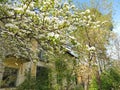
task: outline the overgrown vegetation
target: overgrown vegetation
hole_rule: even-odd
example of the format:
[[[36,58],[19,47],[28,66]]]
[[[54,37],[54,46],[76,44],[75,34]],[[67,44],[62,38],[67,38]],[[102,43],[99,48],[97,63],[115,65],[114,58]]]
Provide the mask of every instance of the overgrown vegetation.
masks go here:
[[[73,4],[71,0],[65,2],[62,0],[22,0],[18,1],[14,0],[8,1],[5,0],[5,2],[1,2],[0,5],[0,57],[3,61],[8,55],[13,56],[17,58],[17,59],[24,58],[33,63],[37,64],[40,59],[38,55],[40,51],[44,51],[44,56],[47,61],[52,65],[48,67],[50,69],[40,69],[41,71],[38,75],[36,72],[36,77],[32,77],[31,72],[27,72],[25,81],[19,86],[18,85],[17,90],[83,90],[110,90],[114,89],[115,90],[119,90],[120,82],[120,73],[118,67],[114,67],[114,62],[111,57],[107,55],[107,49],[111,44],[110,42],[113,38],[113,34],[112,29],[113,27],[111,10],[108,10],[108,12],[101,12],[100,8],[95,8],[94,5],[92,7],[88,7],[84,9],[79,9]],[[112,3],[107,3],[109,7]],[[101,3],[106,3],[104,0]],[[93,2],[90,3],[93,4]]]
[[[39,72],[38,70],[36,77],[31,76],[30,71],[26,73],[26,78],[24,82],[16,88],[18,89],[16,90],[32,90],[30,89],[35,90],[54,90],[51,85],[50,79],[51,81],[51,77],[50,73],[51,75],[50,71],[52,70],[42,67],[38,67],[41,68]]]

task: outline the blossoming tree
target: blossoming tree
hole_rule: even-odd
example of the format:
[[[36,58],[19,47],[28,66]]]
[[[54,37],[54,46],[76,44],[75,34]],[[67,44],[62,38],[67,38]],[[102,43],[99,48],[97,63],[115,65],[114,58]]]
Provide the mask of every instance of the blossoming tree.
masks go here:
[[[76,73],[81,73],[82,70],[79,70],[81,64],[89,68],[85,69],[84,70],[89,70],[91,74],[92,70],[92,68],[90,68],[92,64],[96,64],[96,63],[98,59],[95,59],[101,49],[101,44],[100,46],[101,42],[104,50],[105,48],[104,46],[106,42],[105,42],[108,38],[108,33],[109,33],[108,29],[111,25],[112,24],[107,22],[111,21],[98,12],[96,10],[95,12],[96,14],[93,13],[94,9],[93,11],[88,9],[84,11],[80,11],[70,2],[64,2],[61,0],[26,0],[17,1],[15,0],[14,2],[10,2],[4,3],[3,1],[0,5],[0,38],[0,54],[1,58],[6,58],[4,57],[8,55],[12,55],[18,58],[22,58],[20,57],[26,58],[33,62],[37,62],[39,59],[38,54],[40,50],[41,50],[45,51],[46,57],[51,60],[51,56],[55,56],[58,52],[58,55],[63,53],[67,50],[73,51],[72,50],[76,51],[77,55],[78,56],[72,55],[78,58],[76,59],[79,59],[75,61],[78,62],[72,66],[76,66],[77,71],[80,71]],[[35,45],[38,48],[33,48],[31,47]],[[73,72],[75,71],[75,68],[72,68]],[[88,75],[89,78],[89,73],[84,72]],[[73,73],[69,74],[73,76]]]
[[[62,45],[62,47],[65,43],[65,37],[66,31],[72,27],[73,27],[73,19],[74,5],[70,5],[69,3],[64,3],[60,2],[57,0],[49,0],[43,1],[39,0],[35,1],[29,0],[25,0],[27,1],[20,1],[22,2],[17,1],[16,3],[14,2],[10,3],[12,4],[6,3],[0,4],[1,12],[0,18],[1,28],[1,45],[3,53],[0,54],[5,54],[1,56],[7,56],[5,55],[11,54],[17,57],[19,57],[20,56],[29,58],[31,60],[33,60],[33,58],[37,59],[36,52],[37,54],[38,52],[37,49],[35,54],[34,52],[33,54],[33,50],[31,50],[32,44],[33,46],[32,41],[33,39],[37,41],[39,49],[38,50],[43,49],[46,51],[46,50],[50,50],[47,52],[49,52],[54,49],[52,48],[57,48],[57,45]]]

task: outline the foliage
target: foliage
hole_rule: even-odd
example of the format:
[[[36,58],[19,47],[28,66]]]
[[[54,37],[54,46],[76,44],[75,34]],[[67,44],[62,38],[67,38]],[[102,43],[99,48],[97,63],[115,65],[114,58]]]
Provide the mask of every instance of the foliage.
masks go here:
[[[66,53],[65,55],[63,54],[61,54],[57,56],[53,59],[55,59],[55,70],[57,83],[56,87],[57,85],[57,90],[66,89],[64,88],[69,89],[71,90],[72,87],[72,89],[75,88],[76,84],[76,76],[74,70],[75,66],[75,62],[73,61],[75,61],[74,57],[68,56],[70,55]]]
[[[118,70],[116,69],[118,68],[110,68],[110,69],[102,73],[100,77],[101,78],[100,83],[101,81],[100,85],[101,83],[100,87],[101,85],[101,90],[109,90],[114,89],[115,90],[119,90],[120,86],[119,88],[120,84],[120,74]],[[92,90],[94,88],[96,89],[94,90],[98,90],[98,88],[97,80],[98,79],[94,78],[91,84],[92,84],[91,89]]]
[[[84,84],[86,81],[90,82],[90,80],[94,77],[92,76],[96,76],[96,72],[100,71],[99,74],[99,75],[104,71],[105,67],[107,67],[109,60],[109,59],[106,54],[106,47],[107,47],[109,43],[108,39],[109,40],[111,32],[110,27],[111,29],[112,24],[111,19],[109,15],[105,15],[99,12],[98,10],[94,9],[90,9],[90,10],[89,14],[83,13],[84,14],[83,19],[84,17],[86,21],[82,21],[80,22],[84,22],[84,26],[79,26],[76,31],[72,33],[79,43],[79,45],[73,49],[78,52],[79,57],[76,69],[77,74],[83,77],[84,82],[83,80]],[[79,13],[78,14],[80,17]]]
[[[1,49],[3,52],[1,56],[12,55],[16,56],[18,58],[22,57],[27,58],[30,60],[38,60],[37,53],[38,55],[39,50],[42,50],[47,51],[48,55],[50,54],[48,53],[53,53],[54,48],[64,47],[62,46],[65,44],[66,32],[69,27],[70,30],[70,26],[72,27],[74,23],[72,17],[75,15],[72,15],[74,9],[74,5],[70,5],[69,3],[65,3],[63,4],[59,2],[56,0],[41,1],[41,0],[34,1],[30,0],[25,0],[27,1],[23,1],[15,3],[10,3],[0,4],[1,13],[0,18],[1,30],[0,34],[1,38]],[[37,48],[37,50],[33,50],[32,48],[33,44],[33,41],[36,41],[38,45]]]
[[[84,10],[80,10],[75,7],[70,1],[63,2],[63,0],[44,0],[46,1],[40,0],[19,0],[21,1],[13,2],[7,2],[3,4],[2,2],[0,5],[0,41],[0,54],[1,58],[5,58],[8,55],[12,55],[16,57],[17,58],[26,58],[36,63],[39,59],[38,55],[39,51],[44,51],[46,56],[50,63],[55,64],[55,66],[53,72],[57,73],[56,77],[57,81],[58,81],[56,86],[58,90],[63,90],[64,88],[71,89],[75,87],[76,83],[77,79],[76,77],[78,76],[82,76],[83,78],[83,82],[89,81],[88,82],[88,86],[93,75],[96,76],[96,72],[100,71],[99,76],[101,75],[102,71],[104,71],[109,61],[109,57],[107,57],[106,52],[107,48],[106,48],[109,43],[109,40],[111,33],[112,24],[111,19],[111,15],[101,13],[98,9],[92,8]],[[20,86],[21,90],[28,89],[35,89],[40,87],[35,85],[39,85],[40,81],[36,81],[35,79],[28,75],[28,77],[22,85]],[[73,55],[69,56],[69,55],[65,53],[69,51],[70,52],[77,54],[77,56]],[[106,77],[102,73],[101,80],[103,79],[103,82]],[[112,83],[107,81],[107,86],[112,85],[110,84]],[[43,86],[44,90],[46,87]],[[113,70],[112,73],[114,72]]]
[[[56,0],[51,0],[43,1],[39,0],[35,1],[27,0],[25,1],[17,2],[1,4],[0,6],[1,12],[0,18],[1,28],[1,49],[3,52],[1,56],[5,56],[10,54],[15,56],[19,58],[20,56],[26,58],[30,60],[38,60],[37,53],[38,55],[39,50],[43,50],[49,53],[45,55],[49,55],[55,51],[52,50],[60,49],[64,47],[65,47],[66,41],[73,46],[74,46],[81,42],[77,42],[74,38],[71,37],[69,33],[76,31],[77,28],[82,29],[84,28],[93,29],[95,32],[102,24],[103,28],[107,25],[103,25],[104,22],[105,24],[110,21],[105,20],[101,20],[101,22],[99,22],[95,19],[97,15],[92,15],[90,10],[89,9],[85,11],[81,12],[78,11],[73,4],[66,2],[63,3]],[[37,45],[38,49],[34,51],[31,47],[35,45],[31,42],[35,41],[33,40],[37,41],[38,47]],[[101,14],[101,18],[103,18],[102,16]],[[96,24],[99,23],[99,25]]]
[[[30,89],[35,90],[54,90],[50,85],[51,81],[50,83],[50,77],[51,79],[50,74],[50,69],[45,71],[44,70],[46,69],[43,69],[40,73],[39,71],[39,76],[35,77],[31,76],[30,72],[26,73],[26,78],[24,82],[16,88],[18,89],[16,90],[32,90]]]
[[[120,85],[120,76],[119,71],[115,68],[111,68],[111,69],[104,74],[103,72],[103,75],[101,77],[101,81],[102,85],[101,85],[103,90],[105,90],[109,88],[109,89],[114,88],[112,89],[118,90]]]

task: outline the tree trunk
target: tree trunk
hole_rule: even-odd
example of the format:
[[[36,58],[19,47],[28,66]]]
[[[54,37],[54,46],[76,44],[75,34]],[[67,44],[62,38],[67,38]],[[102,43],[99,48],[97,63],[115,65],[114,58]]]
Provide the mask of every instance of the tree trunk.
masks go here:
[[[97,73],[97,77],[96,75],[97,78],[98,90],[101,90],[101,81],[99,71]]]

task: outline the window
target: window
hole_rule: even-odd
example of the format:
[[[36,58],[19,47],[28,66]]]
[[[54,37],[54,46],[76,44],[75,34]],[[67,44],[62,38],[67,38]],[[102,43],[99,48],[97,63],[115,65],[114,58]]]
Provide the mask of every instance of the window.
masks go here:
[[[16,86],[16,82],[17,78],[18,69],[13,68],[5,67],[2,80],[1,87],[2,88],[15,87]]]
[[[49,72],[48,68],[42,67],[37,67],[37,71],[36,75],[37,85],[38,83],[37,87],[38,85],[38,90],[49,90],[49,86],[48,88],[49,84],[49,77],[48,76]]]
[[[44,55],[46,54],[45,51],[41,50],[40,50],[38,54],[39,60],[43,62],[48,62],[47,58],[48,57]]]

